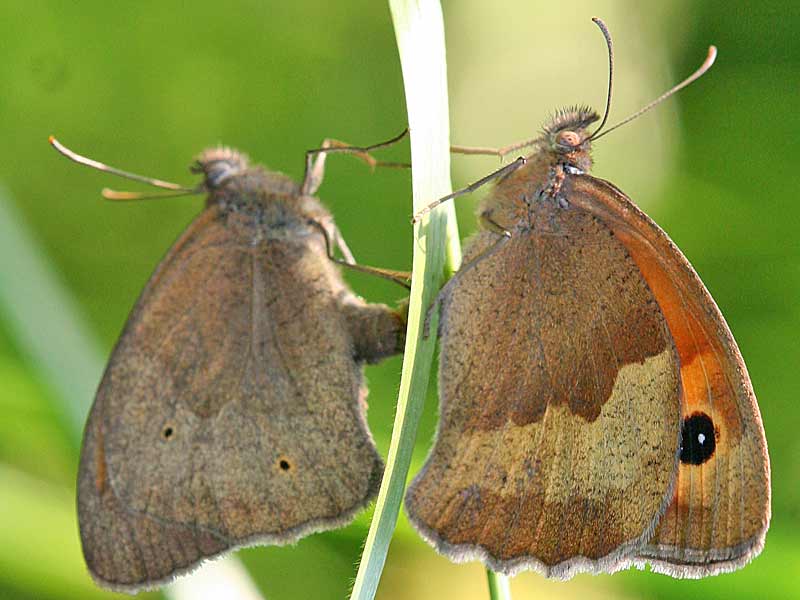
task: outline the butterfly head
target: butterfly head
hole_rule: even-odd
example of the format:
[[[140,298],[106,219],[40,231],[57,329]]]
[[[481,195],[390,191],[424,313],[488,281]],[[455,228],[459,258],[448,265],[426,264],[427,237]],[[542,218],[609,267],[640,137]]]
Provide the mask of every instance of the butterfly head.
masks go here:
[[[192,169],[196,173],[203,175],[203,181],[197,189],[208,194],[206,205],[218,204],[224,208],[239,211],[253,211],[262,215],[265,209],[280,205],[285,208],[295,204],[296,199],[299,195],[299,186],[289,177],[280,173],[268,170],[260,165],[251,163],[247,155],[231,148],[221,146],[208,149],[201,153]],[[278,212],[284,209],[277,207]]]
[[[590,154],[591,142],[591,134],[588,130],[589,126],[599,120],[599,114],[587,106],[574,106],[557,111],[545,125],[540,140],[542,149],[555,162],[568,165],[583,171],[589,171],[592,163]]]

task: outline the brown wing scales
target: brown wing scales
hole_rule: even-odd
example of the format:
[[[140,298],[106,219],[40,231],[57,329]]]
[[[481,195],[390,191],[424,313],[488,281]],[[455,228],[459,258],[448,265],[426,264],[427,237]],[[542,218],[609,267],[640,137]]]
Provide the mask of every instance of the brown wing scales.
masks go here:
[[[143,293],[112,356],[87,425],[79,477],[79,519],[85,555],[93,575],[105,585],[125,589],[156,585],[231,547],[255,543],[287,543],[311,532],[343,525],[376,494],[383,466],[365,425],[362,379],[348,320],[357,321],[356,310],[367,305],[351,296],[320,244],[305,238],[246,243],[235,214],[225,221],[214,206],[203,213],[176,244]],[[395,324],[395,314],[382,306],[383,318]],[[390,353],[384,341],[370,343]]]
[[[564,211],[540,202],[534,231],[515,235],[504,248],[461,277],[445,309],[440,371],[441,420],[436,442],[425,468],[410,487],[406,502],[410,518],[424,536],[452,557],[485,559],[492,568],[508,573],[530,567],[552,577],[567,577],[575,570],[607,568],[628,550],[646,540],[666,506],[675,468],[679,423],[677,356],[665,323],[653,297],[621,244],[609,240],[609,231],[583,211]],[[491,242],[492,233],[483,232],[470,247],[466,260]]]

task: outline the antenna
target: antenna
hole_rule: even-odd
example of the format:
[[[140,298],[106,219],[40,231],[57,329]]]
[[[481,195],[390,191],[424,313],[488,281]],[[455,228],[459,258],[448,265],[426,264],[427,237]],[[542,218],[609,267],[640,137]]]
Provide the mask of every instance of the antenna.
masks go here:
[[[598,136],[599,129],[588,139],[595,140],[605,135],[640,116],[690,84],[706,73],[714,63],[717,55],[717,48],[713,45],[709,47],[708,54],[705,60],[697,70],[684,80],[670,89],[635,113],[601,133]]]
[[[106,200],[117,201],[130,201],[151,200],[169,198],[173,198],[202,193],[202,189],[186,189],[171,191],[148,193],[115,190],[108,188],[103,188],[100,193]]]
[[[112,200],[132,200],[149,198],[168,197],[199,193],[200,189],[187,188],[177,184],[124,171],[78,154],[61,144],[52,134],[47,141],[60,153],[76,163],[98,170],[143,183],[171,191],[167,193],[148,196],[134,192],[115,192],[111,190],[103,190],[103,196]]]
[[[611,36],[607,27],[603,21],[597,17],[593,17],[592,20],[599,28],[605,39],[608,51],[609,69],[606,105],[602,121],[599,126],[595,131],[588,139],[590,140],[594,138],[606,124],[609,115],[612,98],[613,69],[614,64],[613,47]]]

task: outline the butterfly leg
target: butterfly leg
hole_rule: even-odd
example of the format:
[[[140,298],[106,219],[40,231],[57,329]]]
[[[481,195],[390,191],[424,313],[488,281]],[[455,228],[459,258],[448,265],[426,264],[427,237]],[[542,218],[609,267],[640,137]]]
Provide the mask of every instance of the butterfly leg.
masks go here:
[[[357,271],[377,276],[392,281],[410,290],[410,284],[411,274],[407,272],[362,265],[348,261],[348,254],[351,260],[352,255],[346,245],[338,229],[334,223],[329,222],[327,227],[319,221],[310,219],[308,223],[319,229],[322,234],[325,241],[327,255],[330,260],[344,267]],[[341,250],[346,259],[341,259],[334,255],[333,243],[336,239],[340,240],[337,244],[343,244],[346,250]],[[341,245],[338,247],[342,249]]]
[[[511,153],[527,147],[531,146],[536,142],[536,138],[516,142],[500,148],[451,145],[450,150],[451,153],[470,155],[482,155],[497,156],[502,159]]]
[[[330,215],[324,214],[320,214],[314,216],[309,222],[320,230],[325,237],[327,255],[333,261],[347,266],[356,264],[356,260],[340,231]],[[337,259],[334,254],[334,246],[338,249],[344,259]]]
[[[412,223],[417,223],[422,217],[441,204],[447,201],[472,192],[484,185],[496,179],[502,178],[516,170],[526,163],[526,157],[518,157],[515,161],[506,165],[475,182],[463,188],[436,200],[423,208],[413,215],[412,219]]]
[[[409,132],[407,128],[403,132],[386,141],[371,145],[362,147],[353,146],[342,141],[331,138],[324,139],[319,148],[306,151],[306,159],[305,172],[301,190],[302,195],[314,195],[318,190],[324,178],[325,161],[328,154],[337,152],[354,155],[367,164],[373,169],[377,166],[405,168],[411,166],[405,163],[396,163],[379,161],[370,154],[371,151],[390,146],[402,140]]]
[[[404,346],[408,307],[408,299],[401,301],[396,311],[383,304],[370,304],[351,293],[345,293],[339,300],[341,309],[347,322],[354,346],[354,355],[357,361],[376,362],[385,357],[402,352]],[[308,222],[318,228],[322,234],[325,242],[327,256],[331,261],[348,268],[391,280],[409,289],[410,273],[361,265],[334,256],[333,239],[337,238],[343,241],[339,230],[331,220],[327,222],[327,226],[321,222],[313,219]]]
[[[335,244],[348,264],[357,264],[354,256],[337,226],[334,223],[333,228]]]

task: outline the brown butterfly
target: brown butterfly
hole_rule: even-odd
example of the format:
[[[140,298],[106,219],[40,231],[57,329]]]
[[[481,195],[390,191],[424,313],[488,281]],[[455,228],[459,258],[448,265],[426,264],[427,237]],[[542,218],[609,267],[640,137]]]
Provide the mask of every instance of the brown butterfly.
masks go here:
[[[408,490],[405,502],[410,521],[430,544],[455,561],[481,560],[492,569],[509,575],[528,568],[549,577],[565,579],[579,572],[610,572],[648,562],[655,571],[678,577],[699,577],[738,569],[761,551],[770,517],[769,459],[760,414],[744,362],[722,314],[690,263],[659,227],[613,184],[589,175],[591,146],[607,119],[591,134],[588,130],[600,116],[587,107],[563,109],[545,127],[533,153],[498,171],[499,182],[477,212],[483,228],[466,247],[463,266],[441,293],[439,396],[441,414],[437,438],[425,465]],[[696,73],[635,115],[645,111],[701,75],[712,65],[716,51],[712,46],[707,61]],[[607,40],[611,68],[614,54],[607,28],[596,19]]]
[[[406,317],[384,305],[366,303],[347,287],[332,259],[331,240],[338,243],[345,257],[352,258],[330,215],[314,195],[322,179],[325,151],[313,163],[309,152],[304,184],[251,164],[242,153],[221,147],[202,152],[194,169],[204,176],[201,186],[191,189],[129,174],[77,155],[50,139],[61,152],[81,163],[172,190],[165,195],[207,192],[206,207],[173,246],[146,285],[111,356],[85,428],[78,479],[78,515],[84,555],[91,574],[102,586],[129,592],[154,587],[229,549],[254,544],[288,544],[310,533],[343,526],[376,495],[384,468],[365,422],[366,393],[361,366],[402,351]],[[110,199],[136,199],[143,195],[106,191]],[[378,269],[377,273],[402,282],[404,275]],[[354,152],[362,155],[381,144]]]

